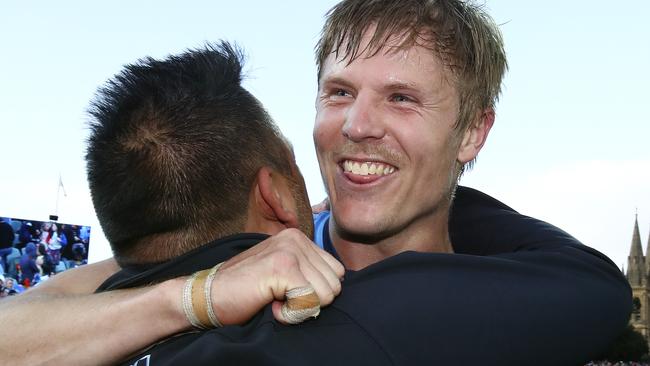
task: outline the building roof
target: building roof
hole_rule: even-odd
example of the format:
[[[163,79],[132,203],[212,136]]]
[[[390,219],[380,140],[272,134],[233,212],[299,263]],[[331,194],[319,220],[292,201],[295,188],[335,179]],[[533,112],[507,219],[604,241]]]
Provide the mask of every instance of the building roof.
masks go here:
[[[635,220],[629,257],[628,258],[627,278],[631,286],[641,286],[645,283],[646,267],[640,237],[638,222],[638,215],[635,215]]]

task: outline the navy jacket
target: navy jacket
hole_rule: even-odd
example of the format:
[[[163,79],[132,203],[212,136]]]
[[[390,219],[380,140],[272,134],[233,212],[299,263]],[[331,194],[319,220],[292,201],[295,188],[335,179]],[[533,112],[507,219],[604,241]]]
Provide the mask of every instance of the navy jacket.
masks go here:
[[[452,210],[451,233],[456,254],[405,252],[358,271],[346,271],[342,294],[314,320],[295,326],[283,326],[274,321],[269,306],[244,325],[184,334],[167,339],[128,361],[128,365],[208,364],[213,365],[554,365],[580,365],[599,355],[626,326],[631,308],[631,292],[626,280],[616,266],[602,254],[581,244],[571,236],[549,224],[519,214],[505,205],[475,190],[460,187]],[[242,234],[208,244],[167,263],[151,267],[132,267],[119,272],[105,283],[101,289],[132,287],[206,268],[266,238],[258,234]]]

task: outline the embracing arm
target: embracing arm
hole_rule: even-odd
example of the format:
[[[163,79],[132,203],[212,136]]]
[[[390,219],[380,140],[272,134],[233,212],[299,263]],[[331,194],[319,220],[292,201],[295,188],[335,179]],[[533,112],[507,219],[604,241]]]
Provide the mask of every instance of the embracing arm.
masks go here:
[[[545,222],[520,214],[492,198],[465,187],[459,193],[451,218],[451,237],[457,254],[403,253],[359,274],[359,286],[354,278],[346,278],[346,292],[336,303],[336,307],[345,305],[346,294],[354,292],[365,301],[380,301],[373,294],[399,293],[401,297],[381,300],[384,311],[401,314],[392,325],[393,332],[387,334],[383,345],[394,352],[395,358],[413,355],[430,355],[439,364],[482,364],[574,365],[586,362],[604,352],[627,324],[632,304],[631,290],[623,274],[606,256],[582,244],[565,232]],[[365,312],[366,320],[363,324],[372,331],[374,324],[370,312]],[[409,330],[412,334],[406,341],[398,338]],[[411,338],[429,340],[425,342],[408,343]],[[408,359],[401,359],[396,363],[415,363]]]
[[[98,294],[70,294],[64,295],[30,290],[9,300],[0,302],[0,351],[3,355],[3,363],[20,365],[61,364],[90,365],[104,365],[116,363],[129,354],[167,335],[180,331],[187,326],[181,310],[176,308],[177,298],[169,295],[179,291],[182,286],[182,281],[177,280],[146,288],[116,291]],[[46,335],[35,337],[35,333]]]
[[[101,262],[80,267],[61,273],[20,295],[6,298],[0,302],[0,353],[7,364],[30,365],[60,363],[86,365],[110,364],[119,361],[124,352],[132,352],[162,337],[182,330],[186,322],[175,307],[178,299],[170,297],[183,285],[178,280],[148,288],[93,294],[98,285],[119,269],[114,260],[110,259]],[[54,336],[33,337],[35,333]]]
[[[50,278],[50,280],[42,282],[37,286],[32,288],[24,294],[27,297],[38,294],[42,297],[49,295],[80,295],[93,293],[97,287],[109,277],[120,269],[114,259],[110,258],[99,262],[77,267],[58,274]]]
[[[339,310],[364,309],[355,313],[355,321],[371,334],[395,364],[524,365],[580,365],[600,356],[627,324],[631,303],[630,290],[616,268],[584,246],[558,242],[533,250],[490,256],[406,252],[346,277],[345,290],[333,306]]]
[[[90,265],[59,274],[41,285],[13,298],[0,300],[0,352],[3,362],[19,365],[58,364],[91,365],[115,364],[152,343],[191,328],[182,310],[181,296],[185,278],[169,280],[153,286],[93,294],[96,287],[118,269],[114,261],[109,260],[98,264]],[[282,300],[287,289],[304,285],[308,282],[313,284],[323,306],[329,304],[340,291],[339,277],[343,276],[343,267],[328,254],[314,246],[310,240],[296,230],[286,230],[226,262],[215,278],[213,304],[223,324],[239,324],[246,321],[265,305],[275,300]],[[275,316],[281,321],[280,308],[281,302],[274,303]],[[54,336],[34,337],[34,331]]]

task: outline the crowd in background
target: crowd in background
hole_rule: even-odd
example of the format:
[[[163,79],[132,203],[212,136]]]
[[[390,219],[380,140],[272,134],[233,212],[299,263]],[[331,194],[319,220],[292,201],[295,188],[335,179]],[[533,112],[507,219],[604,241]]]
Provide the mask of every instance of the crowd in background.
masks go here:
[[[0,218],[0,297],[18,294],[58,273],[87,263],[87,257],[90,234],[90,227],[29,220],[23,220],[7,218]]]

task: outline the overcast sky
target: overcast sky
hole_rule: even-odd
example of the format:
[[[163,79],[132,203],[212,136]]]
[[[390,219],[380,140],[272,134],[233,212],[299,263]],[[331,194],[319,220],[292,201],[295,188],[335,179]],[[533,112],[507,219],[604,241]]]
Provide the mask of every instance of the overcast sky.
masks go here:
[[[90,255],[91,262],[110,256],[110,249],[95,217],[86,182],[83,155],[87,133],[85,109],[97,88],[126,64],[145,56],[161,57],[223,38],[241,44],[248,56],[246,87],[261,100],[294,145],[299,165],[305,175],[312,203],[320,201],[324,195],[311,138],[316,82],[313,49],[325,13],[337,1],[157,1],[93,1],[13,1],[0,3],[0,150],[3,166],[0,170],[0,215],[44,220],[56,211],[58,179],[60,173],[67,195],[59,194],[59,221],[93,226]],[[487,0],[484,5],[500,25],[505,39],[510,66],[497,110],[497,121],[476,166],[461,182],[492,195],[523,213],[549,221],[611,257],[619,266],[627,260],[637,208],[644,249],[648,240],[650,224],[650,118],[648,113],[650,76],[650,27],[647,22],[650,6],[645,0],[630,0],[623,5],[612,1],[523,1]]]

